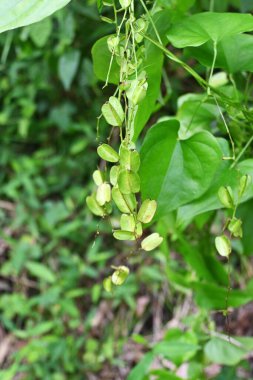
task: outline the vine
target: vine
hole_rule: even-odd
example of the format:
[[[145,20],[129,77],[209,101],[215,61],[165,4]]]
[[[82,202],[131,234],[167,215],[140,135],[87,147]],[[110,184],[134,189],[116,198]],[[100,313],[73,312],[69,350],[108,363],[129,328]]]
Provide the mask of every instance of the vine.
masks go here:
[[[107,77],[104,88],[108,83],[113,60],[116,59],[120,69],[120,81],[114,93],[102,107],[102,116],[112,129],[117,128],[120,141],[119,151],[115,150],[110,144],[110,136],[107,143],[103,143],[98,146],[97,152],[100,158],[112,166],[104,171],[96,170],[93,174],[94,183],[97,187],[93,194],[87,197],[86,202],[92,213],[103,218],[109,218],[115,207],[121,213],[120,220],[120,230],[115,230],[112,225],[112,233],[115,239],[119,240],[136,242],[136,253],[140,249],[151,251],[160,245],[163,239],[158,233],[153,233],[143,239],[143,225],[150,223],[156,212],[157,204],[155,200],[146,199],[142,202],[138,201],[140,190],[140,180],[138,172],[140,165],[140,156],[133,141],[135,116],[140,102],[145,98],[148,87],[146,72],[142,69],[143,53],[143,36],[148,26],[148,20],[145,16],[135,19],[134,0],[119,0],[121,7],[117,9],[115,3],[103,3],[113,8],[114,12],[114,22],[116,26],[116,34],[112,35],[106,40],[111,56]],[[117,267],[113,266],[114,272],[103,281],[104,287],[107,291],[111,291],[114,286],[122,285],[129,274],[129,268],[124,265]]]

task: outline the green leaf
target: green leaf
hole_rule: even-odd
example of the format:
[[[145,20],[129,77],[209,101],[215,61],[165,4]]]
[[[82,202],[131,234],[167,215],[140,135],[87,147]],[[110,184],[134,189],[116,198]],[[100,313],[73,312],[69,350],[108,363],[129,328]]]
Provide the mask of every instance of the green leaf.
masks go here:
[[[92,48],[93,69],[95,74],[98,79],[104,82],[106,81],[111,59],[111,53],[108,48],[107,40],[110,36],[106,36],[96,41]],[[112,64],[109,77],[108,78],[108,82],[117,85],[119,82],[120,68],[116,61],[115,56],[112,61]]]
[[[198,13],[186,18],[181,22],[173,25],[168,34],[168,38],[175,47],[182,48],[188,46],[199,46],[210,40],[216,43],[227,37],[253,30],[253,16],[249,14],[205,12],[203,13]]]
[[[158,355],[162,355],[170,360],[177,365],[179,365],[184,362],[192,358],[200,348],[197,341],[195,334],[189,331],[182,333],[180,329],[175,328],[168,331],[163,341],[156,344],[153,350],[154,354]]]
[[[233,74],[237,72],[246,71],[253,72],[253,51],[252,47],[253,43],[253,35],[243,34],[229,37],[224,39],[217,44],[217,56],[214,67],[223,69],[229,73]],[[190,56],[195,58],[203,65],[208,67],[212,67],[213,57],[213,44],[210,42],[208,42],[197,48],[192,47],[187,49],[187,54],[189,53]]]
[[[47,18],[29,27],[29,33],[30,37],[34,43],[37,47],[43,47],[46,43],[48,40],[51,33],[52,27],[52,23],[50,18]]]
[[[185,204],[201,196],[207,189],[211,182],[222,157],[222,153],[216,139],[209,133],[204,131],[197,133],[188,139],[184,140],[178,140],[179,121],[175,120],[169,120],[159,123],[149,130],[144,141],[141,151],[141,166],[140,171],[142,196],[144,199],[148,198],[157,200],[158,205],[157,216],[160,217],[177,208],[181,205]]]
[[[38,263],[34,262],[27,262],[26,267],[30,274],[36,277],[49,283],[51,283],[55,282],[56,278],[54,273],[47,267],[43,264]]]
[[[143,380],[143,379],[145,375],[148,371],[154,359],[154,355],[153,352],[150,352],[144,355],[144,356],[135,367],[131,371],[126,379],[127,380]]]
[[[76,50],[71,50],[60,57],[58,69],[59,76],[62,83],[65,89],[65,90],[69,90],[71,86],[73,80],[77,71],[80,59],[80,51]]]
[[[68,4],[70,0],[30,0],[11,0],[1,0],[0,9],[1,18],[0,21],[0,33],[5,31],[23,26],[29,25],[39,21],[49,16],[61,8]]]
[[[236,168],[231,168],[231,162],[225,160],[221,162],[216,172],[213,180],[210,187],[208,189],[201,197],[182,207],[178,210],[177,221],[178,226],[182,227],[188,223],[195,216],[207,211],[216,210],[223,207],[217,195],[218,191],[221,186],[229,186],[233,189],[237,189],[242,174],[247,174],[253,177],[253,159],[248,159],[239,163]],[[241,202],[244,202],[252,197],[253,197],[253,185],[251,184],[242,198]],[[223,139],[219,139],[220,144],[225,155],[229,155],[229,151],[227,142]]]
[[[221,310],[225,308],[225,305],[227,293],[227,288],[216,285],[215,284],[199,283],[195,282],[191,286],[194,292],[194,296],[195,300],[199,307],[204,308],[208,310],[216,309],[217,310]],[[251,292],[246,289],[244,290],[232,290],[230,293],[228,303],[228,307],[238,307],[247,303],[252,300],[252,290]]]
[[[237,346],[231,342],[215,337],[210,340],[204,347],[204,351],[207,357],[211,362],[219,364],[228,365],[235,365],[239,363],[243,358],[245,356],[246,352],[242,345]]]

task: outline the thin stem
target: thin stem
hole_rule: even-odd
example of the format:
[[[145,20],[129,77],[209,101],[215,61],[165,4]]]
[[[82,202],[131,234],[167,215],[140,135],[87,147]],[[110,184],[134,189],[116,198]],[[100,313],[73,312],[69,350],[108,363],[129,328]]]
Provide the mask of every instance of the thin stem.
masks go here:
[[[233,167],[238,163],[240,159],[243,155],[252,142],[253,140],[253,134],[241,151],[238,155],[234,162],[231,166],[232,167]]]
[[[217,100],[215,96],[213,94],[213,97],[217,106],[218,109],[221,117],[225,126],[226,130],[228,134],[232,149],[232,157],[223,157],[223,160],[235,160],[235,145],[231,135],[230,131],[223,114]]]
[[[214,52],[212,64],[209,77],[208,84],[210,87],[210,82],[213,75],[215,65],[217,56],[217,44],[215,40],[213,43],[213,52]],[[210,94],[210,88],[209,86],[207,90],[208,94],[209,96]]]
[[[157,38],[160,44],[162,45],[162,41],[159,34],[157,29],[151,16],[150,13],[143,0],[140,0],[141,3],[146,13],[153,28]]]

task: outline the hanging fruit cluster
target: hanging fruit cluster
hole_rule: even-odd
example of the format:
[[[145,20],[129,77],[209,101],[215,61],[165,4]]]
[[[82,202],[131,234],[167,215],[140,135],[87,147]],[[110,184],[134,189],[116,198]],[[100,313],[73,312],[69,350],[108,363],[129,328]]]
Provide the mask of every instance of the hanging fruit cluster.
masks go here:
[[[230,186],[225,187],[221,187],[218,192],[218,196],[221,202],[225,208],[232,210],[232,217],[227,219],[224,226],[223,231],[228,230],[230,236],[229,237],[223,233],[223,234],[215,238],[215,245],[217,250],[220,255],[228,258],[232,250],[231,241],[232,237],[238,238],[242,238],[242,220],[236,217],[236,212],[238,205],[246,190],[251,182],[251,177],[248,175],[243,175],[240,179],[240,181],[237,193],[233,192]]]
[[[136,249],[142,249],[146,251],[151,251],[160,245],[163,239],[158,233],[154,233],[142,239],[144,225],[151,222],[155,214],[157,206],[156,201],[148,199],[139,204],[140,180],[138,173],[140,165],[140,156],[132,140],[134,133],[134,122],[138,106],[145,97],[148,89],[146,74],[142,67],[144,51],[143,46],[143,36],[148,26],[145,17],[135,19],[134,0],[119,0],[119,9],[115,6],[115,1],[109,2],[104,2],[104,5],[113,7],[115,16],[116,34],[109,37],[106,43],[111,54],[111,60],[107,77],[106,86],[109,79],[113,58],[118,62],[120,74],[120,81],[114,94],[102,107],[101,111],[106,122],[113,128],[118,128],[120,143],[118,152],[109,144],[102,143],[97,150],[98,156],[107,163],[111,164],[110,170],[96,170],[93,174],[94,183],[97,187],[96,191],[86,199],[87,205],[93,214],[104,218],[109,216],[116,207],[121,214],[120,219],[120,229],[112,231],[114,238],[118,240],[131,241],[136,241]],[[129,267],[123,266],[113,267],[114,272],[104,280],[104,287],[107,291],[111,291],[113,286],[123,285],[129,273]]]

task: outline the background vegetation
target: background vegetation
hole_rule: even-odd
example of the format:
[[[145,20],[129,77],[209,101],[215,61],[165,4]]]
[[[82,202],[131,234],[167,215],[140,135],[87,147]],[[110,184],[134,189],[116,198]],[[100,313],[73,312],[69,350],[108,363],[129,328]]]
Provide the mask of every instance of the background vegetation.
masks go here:
[[[110,86],[104,90],[94,75],[91,57],[91,46],[101,37],[113,32],[113,25],[101,22],[95,1],[73,0],[68,6],[37,24],[0,34],[0,89],[1,97],[0,124],[1,132],[0,167],[0,379],[87,380],[148,380],[211,379],[222,380],[253,379],[252,365],[252,319],[253,275],[252,198],[239,207],[238,213],[244,219],[244,236],[241,242],[234,241],[234,254],[231,261],[232,291],[230,296],[231,310],[229,331],[233,345],[227,341],[227,323],[223,311],[227,288],[226,260],[217,258],[213,239],[221,231],[225,212],[208,212],[196,217],[183,229],[176,226],[173,212],[157,224],[156,229],[167,238],[161,249],[129,259],[132,271],[126,283],[109,295],[103,290],[102,280],[110,272],[110,265],[120,263],[128,254],[130,248],[114,241],[108,223],[94,219],[85,206],[85,198],[92,190],[92,173],[98,164],[96,149],[96,119],[105,100],[111,93]],[[178,98],[186,92],[200,92],[196,82],[176,64],[167,61],[164,68],[160,102],[165,104],[151,120],[150,124],[160,116],[182,113],[186,121],[193,103],[185,103],[185,109],[178,110]],[[161,1],[162,5],[179,16],[191,9],[192,13],[209,10],[209,1]],[[200,111],[198,122],[216,130],[218,135],[227,135],[215,105],[208,104]],[[214,1],[214,11],[252,12],[252,1]],[[238,148],[245,146],[252,133],[252,121],[242,134],[236,122],[231,121],[233,137],[238,140]],[[204,76],[204,69],[186,51],[184,58]],[[239,88],[244,85],[245,75],[241,72],[234,74]],[[106,139],[108,131],[102,121],[100,131],[100,140]],[[249,79],[248,99],[252,100],[251,76]],[[244,158],[250,158],[253,149],[249,147]]]

